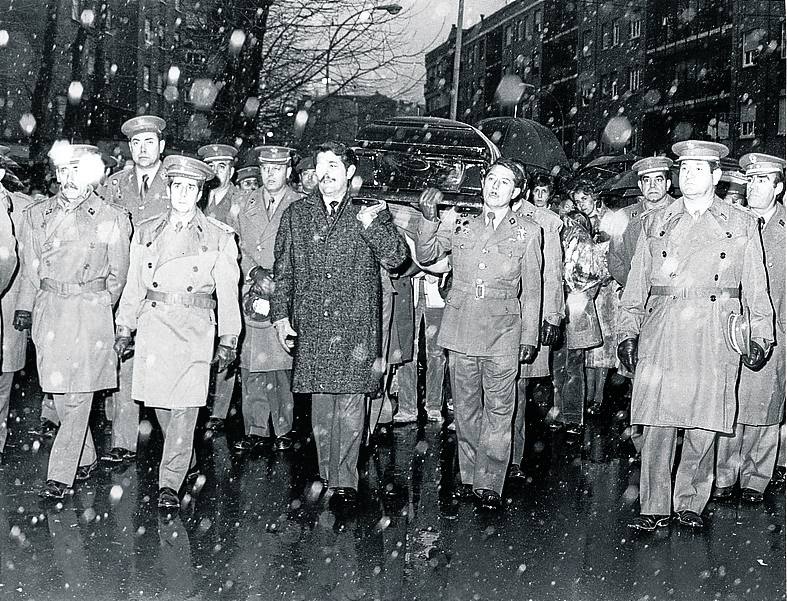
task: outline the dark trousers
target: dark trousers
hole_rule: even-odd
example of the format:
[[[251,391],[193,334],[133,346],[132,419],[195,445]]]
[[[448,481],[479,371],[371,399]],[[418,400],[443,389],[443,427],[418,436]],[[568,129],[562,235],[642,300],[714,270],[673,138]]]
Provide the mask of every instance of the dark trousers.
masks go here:
[[[358,489],[358,476],[357,465],[365,419],[365,394],[312,394],[312,424],[317,450],[320,477],[328,481],[331,487],[346,487]]]

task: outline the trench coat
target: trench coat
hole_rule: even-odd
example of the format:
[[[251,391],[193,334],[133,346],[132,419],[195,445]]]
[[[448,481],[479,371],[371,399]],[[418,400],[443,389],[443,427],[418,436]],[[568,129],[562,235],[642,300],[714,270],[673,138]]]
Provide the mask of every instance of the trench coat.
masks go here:
[[[65,212],[55,196],[32,204],[25,210],[20,235],[21,278],[17,309],[33,312],[31,338],[36,347],[37,365],[42,391],[49,393],[91,392],[117,387],[117,358],[113,349],[114,337],[113,309],[125,284],[129,263],[129,244],[131,226],[128,215],[123,208],[107,202],[92,190],[76,208]],[[44,279],[84,291],[71,290],[62,293],[42,288]]]
[[[27,331],[18,331],[13,326],[14,313],[17,308],[17,303],[22,281],[17,268],[13,273],[10,285],[0,300],[0,305],[2,312],[2,372],[8,373],[17,371],[25,367],[28,335]],[[32,198],[20,193],[11,193],[10,198],[10,216],[13,223],[14,232],[18,235],[20,230],[25,209],[33,203]]]
[[[562,220],[553,212],[548,209],[538,207],[523,199],[517,213],[534,221],[542,228],[542,254],[543,258],[542,277],[542,319],[558,327],[565,317],[565,300],[563,288],[563,274],[562,247],[560,235],[563,225]],[[550,375],[549,357],[551,348],[540,344],[538,354],[532,364],[522,364],[520,376],[524,378],[543,377]]]
[[[238,217],[247,199],[247,194],[234,185],[230,185],[224,197],[218,205],[212,202],[212,195],[213,191],[207,195],[204,212],[205,216],[213,218],[229,226],[237,232],[239,228],[238,223]]]
[[[303,196],[289,187],[275,209],[273,215],[269,216],[265,207],[267,200],[263,188],[256,189],[248,197],[237,218],[240,241],[241,261],[242,272],[246,278],[243,284],[242,294],[247,293],[253,283],[247,278],[252,269],[258,266],[272,271],[274,266],[274,247],[277,233],[284,210]],[[287,370],[292,369],[292,357],[279,343],[276,332],[271,321],[258,321],[246,320],[243,338],[241,344],[240,365],[252,372]]]
[[[378,392],[385,365],[381,353],[381,295],[380,266],[393,271],[409,258],[407,243],[396,229],[388,209],[382,210],[366,230],[356,217],[360,208],[345,198],[339,206],[334,220],[330,224],[324,202],[318,189],[311,194],[289,206],[283,213],[275,244],[275,291],[271,299],[272,321],[289,318],[297,336],[293,356],[292,391],[298,393],[352,394]]]
[[[109,176],[103,185],[99,188],[98,193],[109,202],[122,206],[130,213],[132,224],[136,225],[141,221],[160,214],[169,210],[169,200],[167,194],[167,186],[165,174],[161,165],[150,183],[147,194],[141,197],[135,168],[125,169]]]
[[[785,396],[785,362],[787,358],[785,348],[785,325],[786,321],[785,294],[785,206],[777,202],[775,213],[763,227],[762,236],[768,279],[768,287],[775,317],[775,345],[767,362],[763,368],[755,372],[742,365],[738,390],[738,422],[749,425],[773,425],[782,423],[784,418]]]
[[[436,343],[446,349],[473,356],[518,356],[520,345],[538,346],[541,321],[542,279],[542,240],[541,227],[533,221],[509,210],[495,230],[486,229],[484,215],[468,215],[452,209],[442,214],[439,223],[421,218],[416,243],[416,253],[419,263],[427,265],[451,253],[452,257],[453,284],[445,300],[446,304]]]
[[[738,290],[751,312],[751,336],[768,344],[773,340],[773,314],[767,291],[767,280],[757,219],[746,210],[716,197],[695,224],[680,198],[666,207],[648,212],[643,219],[642,229],[622,299],[618,327],[618,341],[639,337],[637,366],[632,391],[632,424],[703,429],[731,434],[736,414],[736,387],[741,357],[727,346],[724,333],[729,315],[742,311]],[[652,286],[674,287],[675,295],[651,295]]]

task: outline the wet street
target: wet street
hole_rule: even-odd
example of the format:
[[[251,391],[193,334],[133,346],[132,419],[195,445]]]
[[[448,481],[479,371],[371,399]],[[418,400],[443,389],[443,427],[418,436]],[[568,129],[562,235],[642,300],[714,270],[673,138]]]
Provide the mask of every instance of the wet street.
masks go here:
[[[383,441],[365,455],[359,508],[348,515],[335,514],[312,485],[316,467],[313,448],[308,442],[289,455],[267,450],[239,460],[229,450],[240,432],[240,416],[234,415],[228,433],[208,440],[199,432],[198,455],[202,474],[180,515],[164,515],[155,507],[157,466],[162,442],[157,425],[144,422],[139,461],[120,469],[100,468],[62,504],[43,503],[36,494],[44,479],[51,438],[39,442],[26,432],[38,422],[40,395],[31,385],[16,391],[12,402],[11,435],[0,471],[0,526],[5,533],[0,544],[0,600],[220,599],[225,600],[409,600],[570,601],[743,600],[772,601],[785,598],[785,491],[769,489],[762,506],[709,503],[707,530],[697,534],[673,525],[652,535],[633,534],[625,525],[636,512],[638,472],[619,412],[613,407],[589,423],[581,440],[541,427],[544,406],[533,402],[525,485],[507,490],[505,511],[491,515],[452,500],[455,469],[455,438],[435,425],[396,427],[393,441]],[[91,421],[98,446],[103,449],[109,441],[96,404]]]

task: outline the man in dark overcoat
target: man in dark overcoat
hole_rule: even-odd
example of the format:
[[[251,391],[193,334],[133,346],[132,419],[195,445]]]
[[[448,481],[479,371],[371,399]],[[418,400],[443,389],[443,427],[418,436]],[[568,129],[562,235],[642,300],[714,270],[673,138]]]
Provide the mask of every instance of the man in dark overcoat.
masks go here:
[[[409,257],[407,245],[397,230],[385,203],[361,207],[350,202],[350,182],[355,174],[357,158],[351,149],[338,142],[328,142],[316,148],[315,159],[319,187],[305,198],[290,205],[282,215],[275,244],[274,291],[271,298],[271,313],[280,343],[293,351],[292,392],[312,394],[312,425],[317,447],[320,477],[333,490],[332,503],[341,505],[355,503],[358,481],[357,462],[364,424],[364,396],[378,390],[385,365],[381,353],[381,297],[380,266],[393,271]]]

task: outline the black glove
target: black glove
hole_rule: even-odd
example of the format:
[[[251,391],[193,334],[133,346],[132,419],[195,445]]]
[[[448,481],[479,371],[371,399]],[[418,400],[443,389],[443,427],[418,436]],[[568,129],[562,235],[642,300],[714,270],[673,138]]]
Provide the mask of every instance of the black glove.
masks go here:
[[[758,371],[765,365],[767,356],[763,348],[757,343],[751,340],[749,354],[742,356],[742,361],[747,367],[753,371]]]
[[[560,328],[544,320],[542,326],[540,335],[541,337],[541,345],[550,346],[554,344],[558,341],[560,333]]]
[[[123,336],[119,335],[115,337],[115,341],[113,347],[114,350],[121,361],[126,361],[134,355],[135,346],[134,339],[130,336]]]
[[[220,373],[226,370],[235,360],[237,355],[236,348],[220,344],[219,343],[214,356],[211,362],[213,364],[217,364],[217,371]]]
[[[253,282],[253,287],[258,295],[264,298],[269,298],[269,295],[273,293],[274,284],[273,277],[273,271],[257,266],[250,271],[249,276]]]
[[[430,221],[438,221],[438,203],[442,201],[443,195],[441,191],[435,188],[427,188],[421,195],[419,201],[419,209],[425,218]]]
[[[31,312],[22,310],[16,310],[14,314],[13,325],[14,329],[21,331],[32,328],[32,316]]]
[[[529,364],[535,360],[538,350],[535,346],[531,345],[520,345],[519,356],[519,362]]]
[[[617,356],[625,368],[632,373],[634,372],[638,361],[638,340],[635,338],[629,338],[624,340],[618,345]]]

